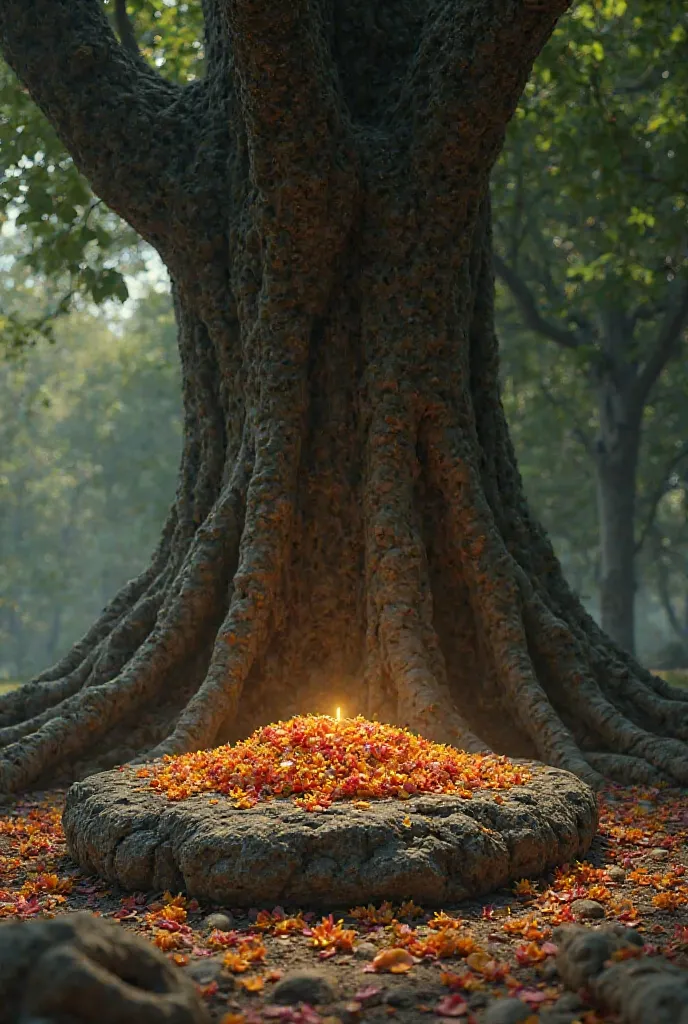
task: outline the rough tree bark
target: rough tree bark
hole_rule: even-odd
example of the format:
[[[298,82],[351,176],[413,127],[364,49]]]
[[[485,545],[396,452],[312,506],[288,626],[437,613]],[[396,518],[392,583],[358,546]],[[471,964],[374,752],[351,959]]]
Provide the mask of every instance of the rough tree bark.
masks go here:
[[[159,251],[172,277],[184,382],[185,438],[177,496],[150,566],[115,597],[85,637],[55,666],[0,703],[0,789],[17,790],[64,769],[72,772],[145,754],[187,751],[240,735],[259,723],[296,712],[344,709],[383,717],[474,750],[487,746],[536,757],[596,782],[604,775],[632,780],[688,782],[688,696],[648,674],[604,636],[568,589],[548,541],[526,506],[499,397],[487,178],[533,61],[567,6],[566,0],[291,0],[205,0],[207,77],[181,89],[163,80],[132,50],[118,45],[97,0],[0,0],[0,37],[5,57],[25,83],[97,193]]]

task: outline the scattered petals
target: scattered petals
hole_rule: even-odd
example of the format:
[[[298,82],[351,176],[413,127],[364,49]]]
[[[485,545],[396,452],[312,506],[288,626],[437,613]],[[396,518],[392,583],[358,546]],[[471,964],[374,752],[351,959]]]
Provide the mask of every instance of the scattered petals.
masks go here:
[[[459,1017],[467,1015],[469,1008],[468,1003],[465,998],[458,993],[454,993],[444,997],[439,1001],[435,1008],[434,1012],[440,1016],[447,1017]]]
[[[402,973],[410,971],[414,963],[414,958],[407,950],[400,948],[384,949],[374,957],[372,964],[372,969],[379,972]]]

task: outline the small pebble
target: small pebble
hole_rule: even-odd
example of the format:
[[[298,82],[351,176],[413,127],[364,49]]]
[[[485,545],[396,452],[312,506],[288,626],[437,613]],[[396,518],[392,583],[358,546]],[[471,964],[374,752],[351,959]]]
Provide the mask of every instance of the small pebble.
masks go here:
[[[558,999],[554,1005],[554,1008],[569,1011],[575,1011],[580,1013],[580,1011],[585,1009],[586,1005],[577,993],[570,992],[566,992]]]
[[[234,927],[234,919],[228,914],[220,912],[215,912],[207,916],[203,922],[203,929],[210,931],[217,930],[225,932],[231,931]]]
[[[333,1006],[334,1016],[344,1024],[358,1024],[361,1018],[361,1004],[355,1001],[354,1001]]]
[[[222,961],[218,959],[203,958],[199,960],[189,963],[186,969],[188,974],[192,977],[195,982],[200,985],[206,985],[218,980],[222,973],[223,968]],[[227,975],[223,980],[229,982],[233,988],[234,985],[234,979],[231,975]]]
[[[576,993],[566,993],[551,1006],[541,1011],[539,1018],[539,1024],[577,1024],[581,1019],[586,1008],[583,1002]]]
[[[412,1006],[419,1001],[419,997],[414,988],[410,985],[402,985],[394,987],[386,994],[384,1002],[393,1007],[404,1008]]]
[[[270,1001],[277,1005],[294,1005],[300,1003],[306,1003],[312,1006],[330,1003],[334,1000],[334,991],[328,980],[321,973],[314,971],[302,971],[288,974],[275,985],[270,994]]]
[[[602,904],[595,900],[583,899],[576,899],[571,904],[571,909],[575,916],[581,919],[588,920],[605,918],[605,910]]]
[[[471,1010],[481,1009],[488,1004],[488,996],[483,992],[475,992],[469,994],[467,998],[468,1004]]]
[[[626,878],[626,872],[620,866],[614,865],[607,869],[607,873],[610,879],[611,880],[618,883],[623,883]]]
[[[361,942],[354,947],[353,952],[353,956],[359,959],[363,959],[368,960],[374,958],[378,952],[378,948],[373,943],[367,942]]]
[[[488,1007],[483,1017],[483,1024],[520,1024],[532,1015],[528,1006],[520,1000],[513,998],[503,998],[492,1002]]]
[[[649,853],[650,857],[655,860],[663,860],[668,859],[669,855],[669,850],[662,848],[653,848]]]

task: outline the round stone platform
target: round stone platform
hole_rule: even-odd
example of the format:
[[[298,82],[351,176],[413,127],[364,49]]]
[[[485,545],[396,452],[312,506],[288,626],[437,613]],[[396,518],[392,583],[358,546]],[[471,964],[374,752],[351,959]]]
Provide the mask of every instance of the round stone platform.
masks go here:
[[[498,793],[481,789],[470,800],[448,795],[428,795],[372,801],[366,810],[342,800],[321,813],[307,812],[285,798],[236,810],[229,799],[209,792],[172,803],[137,776],[140,766],[99,773],[70,787],[62,820],[71,857],[85,870],[130,890],[171,890],[237,907],[286,905],[332,908],[411,898],[426,907],[437,906],[488,893],[498,887],[581,857],[591,844],[598,823],[595,795],[583,782],[567,772],[530,762],[521,762],[533,773],[529,783]]]

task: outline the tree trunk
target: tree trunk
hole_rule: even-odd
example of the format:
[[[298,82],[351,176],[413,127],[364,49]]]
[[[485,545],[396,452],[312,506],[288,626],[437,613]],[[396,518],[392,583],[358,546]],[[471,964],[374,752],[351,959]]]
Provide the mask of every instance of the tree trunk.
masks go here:
[[[562,766],[595,783],[604,775],[642,781],[688,781],[688,696],[646,673],[603,635],[568,588],[547,538],[527,509],[499,397],[487,178],[532,62],[566,4],[456,0],[432,4],[256,0],[205,0],[208,78],[179,92],[114,41],[98,4],[83,0],[56,7],[50,0],[6,1],[0,8],[0,36],[8,57],[102,196],[159,249],[171,274],[184,382],[185,438],[177,496],[150,567],[116,596],[90,631],[56,666],[0,702],[0,788],[18,790],[62,768],[74,772],[131,758],[192,750],[240,736],[265,721],[309,711],[375,715],[474,751],[490,747]]]
[[[635,597],[636,587],[635,566],[636,552],[635,525],[638,462],[641,442],[642,422],[646,397],[638,391],[638,368],[634,353],[633,326],[624,312],[611,307],[603,310],[601,317],[601,350],[592,368],[593,383],[597,392],[599,431],[595,453],[601,565],[600,594],[601,627],[624,651],[635,653]]]

